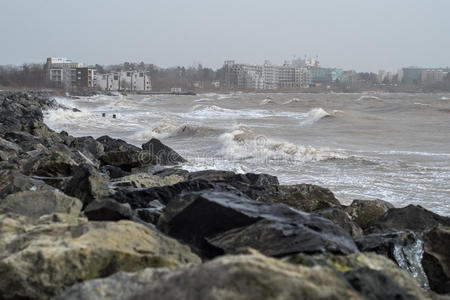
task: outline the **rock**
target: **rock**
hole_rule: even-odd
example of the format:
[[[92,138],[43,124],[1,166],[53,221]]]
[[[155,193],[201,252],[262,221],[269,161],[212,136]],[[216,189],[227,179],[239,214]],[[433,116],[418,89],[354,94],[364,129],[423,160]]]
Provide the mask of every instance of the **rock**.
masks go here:
[[[107,184],[105,180],[97,171],[93,166],[87,164],[83,164],[76,168],[74,172],[74,176],[68,181],[64,189],[64,192],[69,195],[80,199],[84,205],[86,205],[96,199],[100,199],[108,195]]]
[[[86,136],[88,137],[81,137],[73,138],[72,142],[70,143],[70,147],[76,149],[80,151],[91,159],[98,159],[104,152],[104,148],[103,144],[99,142],[92,137],[90,136]]]
[[[162,177],[145,173],[138,173],[130,175],[117,179],[117,181],[129,181],[133,187],[138,188],[146,188],[164,186],[172,185],[182,181],[184,181],[184,177],[182,177],[177,175],[173,175]]]
[[[258,197],[257,200],[267,203],[282,203],[306,212],[313,212],[331,207],[340,206],[339,202],[330,190],[319,186],[307,184],[296,184],[298,185],[275,186],[267,193],[265,193]]]
[[[107,221],[130,220],[133,218],[133,213],[130,206],[127,204],[123,204],[119,203],[112,199],[103,199],[101,200],[96,200],[89,203],[84,210],[84,213],[90,221]]]
[[[148,208],[138,209],[135,210],[139,218],[145,222],[149,223],[154,224],[156,225],[162,212],[165,207],[165,205],[161,204],[158,200],[154,200],[148,203]]]
[[[360,251],[368,252],[368,251],[383,255],[389,258],[398,264],[403,269],[411,274],[423,288],[429,288],[428,280],[422,265],[423,249],[423,243],[420,236],[412,231],[407,231],[405,232],[383,233],[377,233],[368,235],[355,241]]]
[[[437,227],[429,231],[428,231],[423,234],[424,244],[424,253],[422,263],[429,280],[430,288],[434,291],[442,294],[446,294],[450,293],[450,227]]]
[[[361,237],[363,234],[363,230],[359,226],[359,225],[352,221],[348,214],[343,209],[336,207],[332,207],[327,209],[317,212],[317,215],[325,218],[331,220],[335,224],[341,227],[355,239]]]
[[[108,175],[111,179],[114,179],[130,175],[130,172],[123,171],[121,168],[109,165],[105,165],[105,166],[100,167],[99,171],[104,174]]]
[[[14,158],[16,158],[22,150],[20,146],[12,142],[6,140],[0,137],[0,152],[3,153],[4,158],[3,156],[2,160],[6,160],[4,161]]]
[[[159,219],[157,227],[164,233],[181,240],[190,245],[194,252],[198,253],[203,257],[213,257],[224,252],[229,253],[241,247],[252,247],[268,255],[279,256],[297,252],[320,252],[327,251],[346,254],[358,251],[351,238],[345,231],[328,220],[292,209],[283,204],[265,204],[228,192],[206,191],[204,192],[184,193],[170,201]]]
[[[41,121],[33,120],[23,125],[21,130],[39,138],[40,143],[47,147],[53,146],[57,144],[63,144],[64,140],[59,136],[59,134],[50,129]]]
[[[269,185],[278,185],[279,183],[277,177],[266,174],[256,174],[252,173],[242,174],[237,174],[231,171],[211,170],[203,170],[205,171],[190,172],[189,175],[188,180],[196,180],[201,179],[216,183],[234,184],[235,183],[244,183],[250,185],[262,186]]]
[[[420,206],[410,205],[402,208],[394,208],[390,209],[376,222],[364,231],[367,233],[381,232],[386,231],[411,230],[419,232],[432,229],[440,225],[445,226],[450,226],[450,218],[441,216],[427,210]]]
[[[70,288],[57,298],[67,300],[102,299],[166,299],[170,300],[181,299],[191,300],[204,299],[232,300],[257,299],[364,299],[402,299],[421,300],[429,299],[422,289],[405,273],[400,270],[391,262],[380,256],[359,254],[351,255],[350,261],[355,261],[355,272],[361,270],[365,273],[369,273],[366,290],[361,289],[356,278],[349,276],[349,281],[343,273],[327,265],[318,265],[313,267],[302,265],[296,265],[254,253],[249,255],[224,256],[194,267],[182,267],[174,270],[162,269],[147,269],[134,273],[121,272],[104,279],[96,279],[75,285]],[[370,263],[376,259],[377,263]],[[363,275],[358,278],[363,279]]]
[[[346,210],[349,215],[362,229],[366,229],[370,224],[376,221],[384,215],[389,209],[394,208],[394,206],[388,202],[381,200],[353,200],[350,206],[347,207]]]
[[[82,203],[76,198],[70,197],[57,190],[44,190],[42,191],[28,191],[20,192],[8,195],[6,198],[0,201],[0,213],[5,214],[10,212],[24,215],[30,218],[36,219],[44,215],[55,213],[63,213],[76,216],[81,212]]]
[[[22,228],[20,222],[12,222],[0,216],[0,229],[18,232],[13,238],[9,238],[5,246],[0,248],[0,274],[9,274],[0,278],[0,293],[3,299],[49,299],[59,294],[67,288],[76,283],[90,279],[105,277],[120,271],[137,271],[147,267],[174,267],[187,263],[199,263],[200,259],[191,252],[188,247],[134,222],[129,221],[109,222],[84,222],[77,224],[51,223]],[[9,223],[8,227],[4,226],[5,221]]]
[[[130,189],[128,188],[116,190],[112,197],[120,203],[129,203],[133,209],[142,208],[148,208],[151,201],[157,200],[163,204],[166,205],[169,201],[182,193],[192,192],[220,188],[209,181],[201,180],[194,180],[192,181],[183,181],[170,186],[156,187],[144,189]]]
[[[104,152],[109,152],[114,151],[112,152],[123,151],[139,152],[142,150],[141,149],[133,145],[129,144],[124,141],[120,139],[114,139],[108,136],[104,136],[97,138],[97,141],[104,145]]]
[[[146,143],[142,144],[142,149],[143,149],[149,152],[151,156],[157,157],[157,164],[162,165],[174,165],[185,162],[187,161],[171,148],[165,145],[158,139],[153,138]]]
[[[156,158],[147,156],[147,154],[142,152],[137,152],[129,150],[123,151],[113,151],[107,152],[100,156],[99,161],[104,165],[110,165],[118,167],[125,171],[130,172],[132,168],[142,166],[148,164],[156,164]]]
[[[68,153],[64,152],[55,152],[47,153],[43,154],[31,159],[24,167],[24,173],[28,175],[35,175],[47,177],[60,177],[71,176],[77,164]]]
[[[153,175],[156,175],[160,177],[164,177],[168,176],[175,175],[185,178],[185,180],[188,178],[189,174],[190,173],[186,170],[181,169],[177,168],[163,168],[150,173]]]
[[[17,144],[21,146],[21,148],[25,151],[35,150],[37,148],[35,148],[37,144],[42,144],[39,137],[33,136],[32,134],[22,131],[12,131],[10,132],[6,132],[4,136],[7,140]]]
[[[30,177],[24,175],[19,172],[14,170],[10,170],[0,169],[0,199],[4,199],[7,195],[15,193],[24,191],[41,190],[51,190],[52,188],[44,183],[43,181],[34,179]]]

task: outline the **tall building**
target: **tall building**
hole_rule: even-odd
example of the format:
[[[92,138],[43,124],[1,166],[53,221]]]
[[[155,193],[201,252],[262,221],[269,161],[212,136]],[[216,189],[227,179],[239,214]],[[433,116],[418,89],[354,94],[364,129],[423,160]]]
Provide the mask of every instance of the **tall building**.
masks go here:
[[[121,72],[116,72],[104,74],[100,74],[96,76],[95,87],[102,90],[117,91],[151,91],[152,88],[150,76],[148,72],[132,71],[119,71]]]
[[[92,88],[94,85],[95,74],[95,70],[90,68],[85,67],[81,64],[65,58],[60,58],[48,57],[45,66],[46,81],[58,87],[67,88],[73,87]]]

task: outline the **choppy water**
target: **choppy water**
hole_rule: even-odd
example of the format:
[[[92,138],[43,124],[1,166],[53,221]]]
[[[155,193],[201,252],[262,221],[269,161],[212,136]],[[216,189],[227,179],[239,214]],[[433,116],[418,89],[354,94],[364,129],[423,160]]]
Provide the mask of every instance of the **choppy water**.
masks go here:
[[[216,94],[212,93],[193,96],[98,96],[78,99],[56,98],[60,102],[83,111],[77,112],[58,110],[46,112],[45,122],[56,131],[65,130],[76,136],[90,135],[97,137],[106,134],[139,145],[154,137],[159,138],[190,161],[183,167],[190,170],[207,169],[223,169],[241,172],[263,172],[279,176],[281,184],[311,183],[330,188],[344,204],[354,199],[382,199],[399,206],[416,203],[443,215],[450,215],[450,94],[254,94],[250,93]],[[107,113],[106,119],[101,117],[102,113]],[[117,114],[116,120],[111,117],[113,113]]]

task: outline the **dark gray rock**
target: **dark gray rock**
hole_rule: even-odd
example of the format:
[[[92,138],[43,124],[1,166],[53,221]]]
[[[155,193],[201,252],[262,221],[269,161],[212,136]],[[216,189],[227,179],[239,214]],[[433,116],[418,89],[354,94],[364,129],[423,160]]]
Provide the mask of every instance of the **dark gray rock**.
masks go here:
[[[348,233],[355,239],[361,237],[363,234],[363,230],[359,226],[359,225],[352,221],[348,214],[346,213],[344,209],[337,207],[332,207],[318,212],[317,211],[317,215],[328,219],[345,230]]]
[[[98,158],[102,165],[110,165],[118,167],[125,171],[130,172],[134,168],[145,165],[150,164],[156,164],[157,162],[156,158],[148,155],[148,153],[142,152],[136,152],[132,150],[127,150],[123,151],[114,151],[106,152]]]
[[[151,140],[141,146],[145,151],[149,152],[151,156],[157,157],[158,164],[163,165],[174,165],[185,162],[187,161],[171,148],[163,144],[159,139],[152,138]]]
[[[7,195],[11,194],[25,191],[40,190],[51,190],[52,188],[47,185],[43,181],[34,179],[30,177],[26,176],[15,170],[0,169],[0,199],[4,199]]]
[[[141,151],[141,149],[124,141],[120,139],[115,139],[105,135],[101,137],[97,138],[97,141],[104,145],[104,152],[119,151],[128,151],[126,150],[137,152]]]
[[[100,167],[99,170],[102,173],[107,175],[112,179],[114,179],[126,176],[132,174],[129,172],[127,172],[118,167],[113,166],[109,165],[107,165]]]
[[[92,159],[98,159],[104,152],[104,148],[103,144],[99,142],[89,135],[88,137],[80,137],[74,138],[70,144],[70,147],[76,149],[80,151]]]
[[[345,209],[350,216],[361,228],[365,229],[375,222],[385,214],[389,209],[394,208],[394,206],[388,202],[381,200],[353,200],[353,202]]]
[[[129,205],[119,203],[112,199],[102,199],[93,201],[86,206],[84,210],[84,213],[90,221],[110,221],[129,220],[133,218],[133,213]]]
[[[84,164],[76,168],[74,172],[74,176],[68,181],[63,191],[68,195],[79,198],[85,206],[96,199],[100,199],[106,197],[108,194],[107,188],[107,184],[105,180],[92,165]]]

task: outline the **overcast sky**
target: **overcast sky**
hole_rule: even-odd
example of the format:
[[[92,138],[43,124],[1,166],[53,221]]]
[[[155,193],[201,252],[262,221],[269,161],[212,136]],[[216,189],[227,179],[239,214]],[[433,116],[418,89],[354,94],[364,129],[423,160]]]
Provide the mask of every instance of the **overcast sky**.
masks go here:
[[[109,64],[127,61],[152,63],[164,67],[180,65],[189,66],[200,63],[213,68],[221,67],[224,60],[233,59],[239,62],[260,63],[267,59],[277,64],[294,57],[313,56],[318,55],[322,65],[333,66],[360,71],[395,70],[401,67],[413,65],[433,67],[440,66],[450,66],[450,0],[308,0],[277,0],[230,0],[226,1],[204,0],[27,0],[0,0],[0,64],[20,64],[28,62],[44,62],[47,56],[65,57],[88,64]]]

